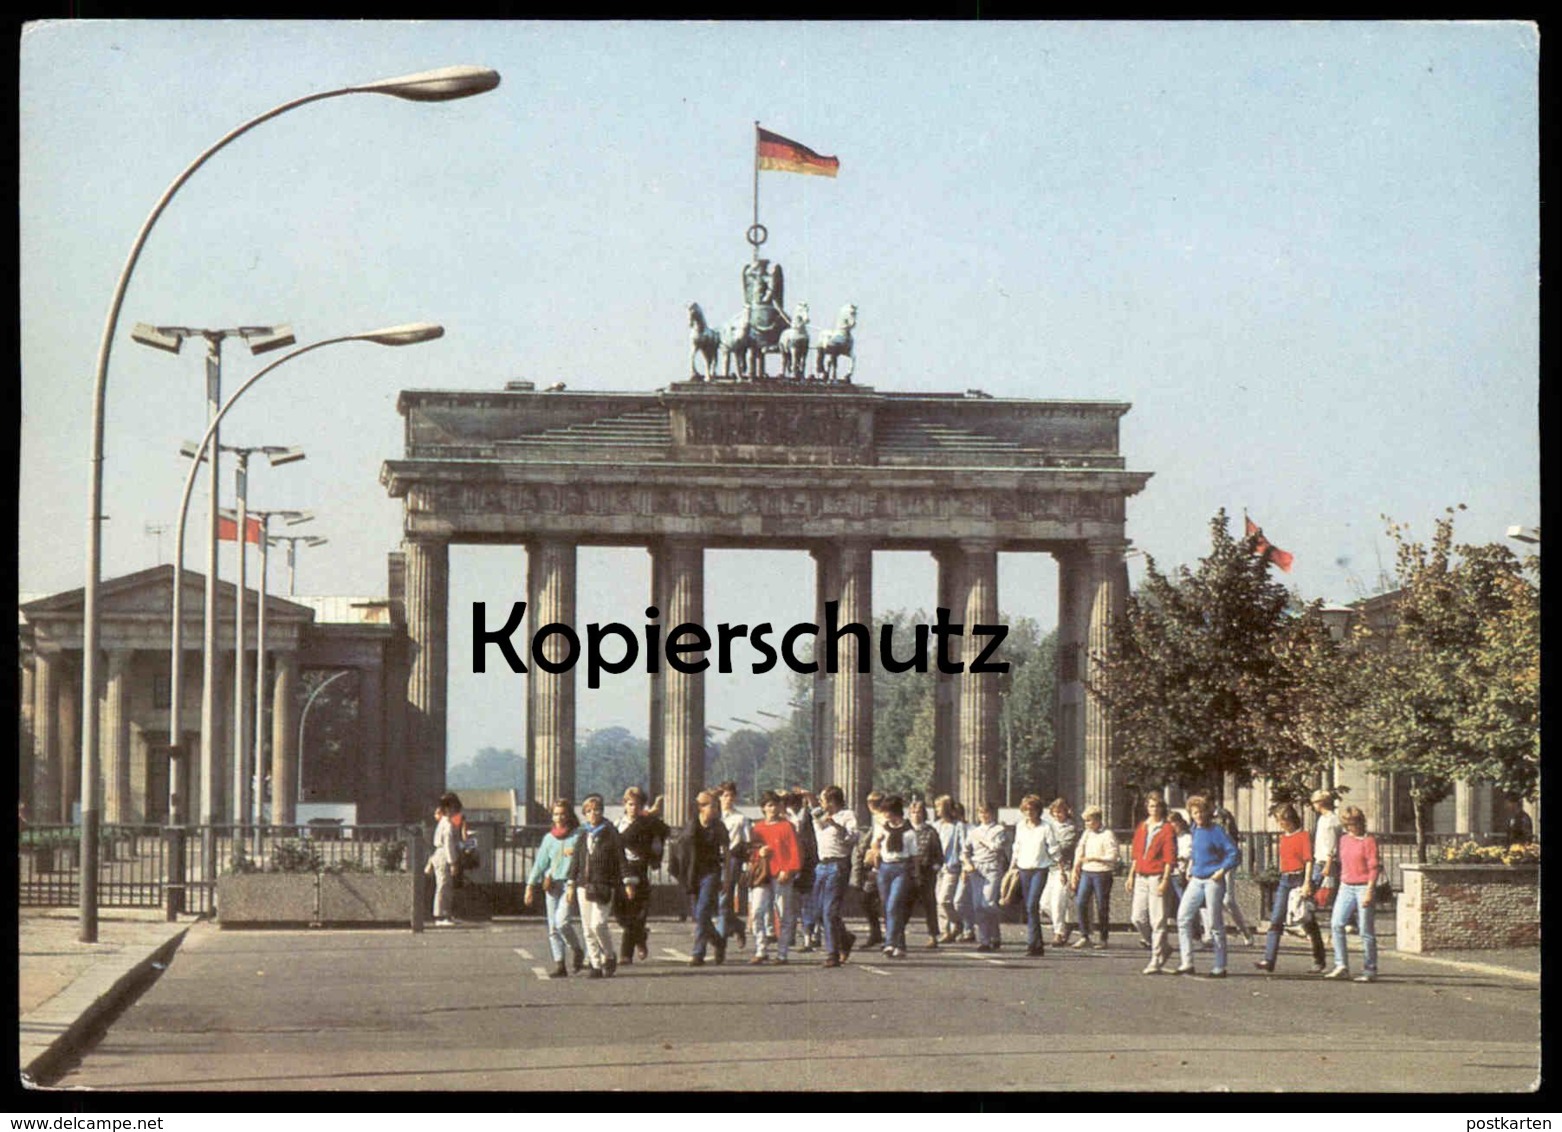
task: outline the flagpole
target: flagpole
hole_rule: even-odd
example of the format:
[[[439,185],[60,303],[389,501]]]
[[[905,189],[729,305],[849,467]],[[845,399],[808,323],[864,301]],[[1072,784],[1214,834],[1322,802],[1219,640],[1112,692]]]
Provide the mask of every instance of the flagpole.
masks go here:
[[[753,176],[754,180],[753,197],[753,226],[750,230],[751,234],[757,232],[759,224],[758,215],[758,200],[759,178],[758,149],[760,125],[759,121],[755,119],[754,124],[755,129],[753,158],[754,164]],[[759,244],[751,242],[753,250],[753,261],[757,263],[759,259]]]

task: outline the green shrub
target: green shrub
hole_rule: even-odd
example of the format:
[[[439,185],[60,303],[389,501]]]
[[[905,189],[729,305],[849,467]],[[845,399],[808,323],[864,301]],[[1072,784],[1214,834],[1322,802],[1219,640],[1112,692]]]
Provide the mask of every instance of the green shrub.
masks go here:
[[[324,869],[324,863],[318,852],[314,847],[295,840],[288,840],[279,843],[272,849],[270,871],[286,873],[321,873]]]
[[[399,840],[382,842],[377,845],[375,852],[377,869],[385,873],[395,873],[403,871],[406,852],[406,842]]]

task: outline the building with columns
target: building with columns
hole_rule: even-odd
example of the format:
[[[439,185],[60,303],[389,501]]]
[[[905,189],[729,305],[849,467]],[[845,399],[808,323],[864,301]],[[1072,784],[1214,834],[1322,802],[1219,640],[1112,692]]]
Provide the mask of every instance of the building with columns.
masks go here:
[[[405,597],[409,671],[405,722],[410,774],[430,797],[442,781],[445,755],[449,549],[452,543],[524,544],[528,552],[528,623],[516,633],[517,646],[549,623],[574,624],[577,547],[586,545],[642,546],[651,557],[650,605],[664,630],[688,622],[703,624],[706,548],[807,549],[815,560],[817,623],[827,603],[838,602],[838,622],[872,625],[873,550],[922,550],[938,562],[937,603],[965,626],[998,620],[997,555],[1013,551],[1051,553],[1059,564],[1058,775],[1063,794],[1107,807],[1109,822],[1124,808],[1109,771],[1113,737],[1104,712],[1085,692],[1087,651],[1100,648],[1127,595],[1125,504],[1151,476],[1126,469],[1117,427],[1127,403],[994,399],[981,394],[898,394],[850,384],[690,381],[647,393],[406,391],[397,404],[405,420],[405,454],[382,467],[382,483],[404,506]],[[969,671],[984,643],[969,631],[963,636],[965,672],[938,677],[934,788],[974,805],[997,794],[999,676]],[[858,806],[872,781],[872,677],[858,670],[856,638],[843,637],[838,673],[814,675],[814,784],[835,781]],[[648,706],[651,793],[666,793],[669,822],[687,821],[703,767],[705,733],[704,674],[661,666],[653,676]],[[551,798],[575,795],[575,673],[528,663],[526,749],[530,771],[528,820],[543,821]],[[557,664],[567,645],[556,633],[545,640],[541,656]],[[638,607],[622,619],[640,625]]]
[[[396,821],[420,803],[399,793],[405,759],[399,716],[405,682],[405,634],[396,622],[394,602],[378,602],[379,610],[339,622],[322,621],[311,606],[267,595],[268,694],[261,714],[266,764],[277,821],[291,821],[297,798],[359,802],[360,821]],[[162,823],[169,815],[170,648],[173,568],[164,565],[102,582],[101,634],[106,676],[95,707],[100,713],[103,820],[107,823]],[[19,624],[20,794],[34,823],[70,822],[79,805],[82,619],[81,588],[21,603]],[[192,822],[201,822],[200,703],[203,575],[184,571],[183,638],[187,648],[181,711],[184,811]],[[213,729],[217,808],[212,822],[233,823],[234,585],[220,582],[218,636],[220,686]],[[337,728],[351,736],[329,759],[320,756],[321,720],[301,762],[298,740],[300,711],[321,679],[340,673],[350,703]],[[246,590],[246,734],[253,735],[257,591]]]

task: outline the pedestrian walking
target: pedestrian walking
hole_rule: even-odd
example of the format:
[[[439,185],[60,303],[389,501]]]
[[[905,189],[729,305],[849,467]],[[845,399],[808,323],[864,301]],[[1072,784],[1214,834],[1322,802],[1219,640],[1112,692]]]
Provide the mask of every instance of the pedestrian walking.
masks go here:
[[[443,798],[434,810],[435,828],[433,839],[433,850],[424,871],[434,879],[434,927],[449,927],[455,923],[452,913],[455,878],[460,850],[450,813]]]
[[[1193,958],[1193,924],[1203,906],[1212,908],[1213,964],[1209,974],[1213,978],[1225,978],[1227,973],[1227,945],[1223,912],[1225,883],[1239,856],[1237,848],[1223,829],[1212,821],[1212,809],[1205,797],[1196,795],[1187,799],[1187,809],[1192,818],[1189,874],[1186,889],[1178,911],[1178,926],[1180,962],[1175,974],[1183,975],[1195,973]]]
[[[979,824],[970,831],[965,848],[965,877],[971,891],[976,929],[977,952],[991,952],[1001,949],[999,893],[1001,878],[1006,869],[1009,855],[1009,834],[1007,829],[996,821],[996,806],[990,802],[982,802],[978,807]]]
[[[812,819],[804,799],[805,791],[798,785],[784,799],[787,816],[793,825],[801,855],[802,863],[793,885],[794,899],[798,909],[797,921],[801,923],[801,944],[796,949],[803,953],[811,953],[821,945],[821,927],[818,906],[814,893],[815,872],[818,862],[818,847]]]
[[[915,865],[912,871],[912,891],[908,907],[908,920],[919,906],[923,911],[927,933],[927,948],[939,947],[940,923],[940,909],[937,890],[943,868],[944,856],[937,829],[928,819],[926,804],[922,799],[915,799],[908,805],[907,816],[917,841]]]
[[[753,857],[763,868],[754,870],[761,883],[751,887],[750,896],[754,913],[755,954],[749,962],[757,966],[769,962],[772,949],[777,952],[776,963],[787,964],[796,910],[794,899],[794,881],[802,862],[795,829],[785,814],[781,796],[769,790],[761,798],[762,820],[752,826]]]
[[[1074,862],[1078,839],[1083,830],[1083,823],[1075,816],[1067,799],[1059,795],[1048,807],[1047,819],[1052,826],[1058,847],[1058,867],[1050,871],[1047,883],[1043,890],[1042,905],[1048,916],[1052,929],[1054,947],[1068,944],[1071,933],[1070,924],[1073,903],[1069,882]]]
[[[943,857],[937,880],[936,898],[939,921],[939,942],[948,944],[958,940],[964,929],[957,906],[962,881],[965,826],[955,818],[955,804],[950,796],[946,794],[935,799],[935,831],[939,839]]]
[[[1114,872],[1119,859],[1120,849],[1114,834],[1103,827],[1103,813],[1100,806],[1090,805],[1082,812],[1085,828],[1077,844],[1071,882],[1075,891],[1075,911],[1081,929],[1081,938],[1072,945],[1076,950],[1090,945],[1090,905],[1094,902],[1100,926],[1100,939],[1094,944],[1095,949],[1107,949],[1110,929],[1110,897]]]
[[[1310,799],[1316,818],[1313,834],[1313,862],[1311,874],[1304,886],[1304,897],[1311,897],[1320,911],[1330,906],[1336,892],[1338,881],[1338,845],[1342,830],[1340,819],[1334,812],[1335,799],[1331,790],[1319,789],[1312,794]]]
[[[729,832],[722,821],[717,797],[711,791],[701,791],[696,798],[697,809],[680,839],[682,847],[679,878],[685,891],[693,901],[694,936],[690,966],[703,966],[708,949],[713,950],[716,965],[725,963],[726,941],[718,928],[717,909],[723,900],[725,867],[730,844]]]
[[[660,815],[663,798],[659,796],[653,806],[647,809],[645,792],[638,787],[628,787],[623,796],[624,813],[616,826],[623,852],[624,894],[618,910],[618,919],[621,930],[620,962],[627,965],[648,958],[650,883],[651,873],[660,866],[670,831]]]
[[[1349,979],[1346,925],[1355,915],[1363,949],[1363,973],[1355,978],[1355,982],[1370,983],[1377,980],[1378,961],[1374,903],[1375,889],[1381,866],[1376,839],[1366,833],[1365,815],[1359,807],[1349,806],[1341,814],[1344,830],[1337,847],[1340,881],[1331,923],[1335,967],[1324,977],[1332,979]]]
[[[1024,902],[1027,930],[1027,957],[1044,957],[1042,921],[1042,897],[1052,872],[1058,868],[1059,850],[1055,828],[1045,817],[1042,799],[1035,793],[1022,798],[1020,805],[1021,817],[1015,828],[1012,868],[1018,871],[1018,879]]]
[[[1246,947],[1254,947],[1255,935],[1244,915],[1236,898],[1236,888],[1234,876],[1226,883],[1223,906],[1226,922],[1230,926],[1234,926],[1243,936]],[[1239,829],[1234,816],[1226,806],[1217,804],[1213,820],[1222,827],[1239,851],[1238,868],[1241,863],[1240,857],[1242,845]],[[1206,906],[1201,914],[1206,936],[1210,935],[1211,923],[1211,909]]]
[[[1312,839],[1302,826],[1300,817],[1294,805],[1287,803],[1274,808],[1272,814],[1281,830],[1279,842],[1279,879],[1269,917],[1263,958],[1255,962],[1254,966],[1270,974],[1275,970],[1282,934],[1288,918],[1293,892],[1299,897],[1308,875],[1312,857]],[[1301,925],[1312,947],[1313,962],[1312,973],[1317,974],[1325,971],[1325,951],[1315,909],[1304,911]]]
[[[575,899],[570,879],[581,834],[571,800],[557,798],[550,807],[553,825],[540,844],[529,875],[524,897],[525,907],[533,907],[539,886],[544,893],[545,913],[550,951],[555,962],[550,978],[565,978],[568,974],[565,962],[566,948],[571,955],[573,970],[580,971],[584,964],[584,944],[581,939],[575,909]]]
[[[1139,932],[1143,945],[1151,951],[1151,958],[1141,973],[1151,975],[1161,972],[1171,950],[1168,927],[1173,913],[1171,879],[1177,867],[1176,831],[1169,819],[1165,801],[1158,792],[1145,795],[1147,818],[1136,827],[1131,848],[1132,863],[1127,882],[1131,903],[1130,921]]]
[[[736,935],[740,951],[747,944],[746,911],[747,886],[743,882],[743,871],[748,859],[753,822],[737,809],[737,788],[735,782],[727,781],[717,787],[721,820],[729,835],[728,852],[725,863],[723,889],[718,926],[724,942]]]
[[[806,796],[814,822],[820,860],[816,868],[815,891],[823,927],[826,958],[823,965],[830,968],[838,967],[848,959],[856,938],[846,928],[841,913],[841,904],[849,876],[851,855],[858,838],[855,814],[844,808],[844,794],[837,785],[824,787],[816,801],[811,794]]]
[[[877,857],[868,857],[875,837],[883,822],[882,805],[885,797],[882,792],[875,790],[866,795],[865,804],[870,820],[869,833],[858,841],[854,848],[850,881],[861,893],[863,912],[868,924],[868,933],[864,947],[882,947],[885,943],[882,929],[883,909],[878,884]]]
[[[876,867],[876,881],[884,918],[883,953],[887,958],[906,958],[905,928],[910,908],[910,898],[918,856],[918,840],[904,813],[904,801],[898,794],[882,799],[880,805],[881,823],[875,831],[869,853]]]
[[[582,839],[574,858],[573,880],[590,968],[587,978],[611,977],[616,973],[617,959],[613,946],[610,922],[611,911],[624,883],[623,852],[617,830],[603,818],[603,797],[599,794],[590,794],[582,802]]]

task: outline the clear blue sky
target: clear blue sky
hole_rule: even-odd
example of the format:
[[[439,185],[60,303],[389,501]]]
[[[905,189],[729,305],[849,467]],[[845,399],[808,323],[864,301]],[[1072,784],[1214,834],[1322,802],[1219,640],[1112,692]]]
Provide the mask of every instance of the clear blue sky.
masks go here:
[[[752,121],[841,159],[839,179],[763,174],[760,211],[793,301],[808,300],[817,322],[857,303],[860,381],[884,390],[984,390],[1000,396],[1129,400],[1122,441],[1130,468],[1156,473],[1128,510],[1129,536],[1166,567],[1198,558],[1213,511],[1248,509],[1297,561],[1289,581],[1306,596],[1346,601],[1393,562],[1380,514],[1427,529],[1446,504],[1468,503],[1458,531],[1470,542],[1501,538],[1509,523],[1538,523],[1538,37],[1521,23],[607,24],[113,21],[33,24],[20,45],[22,408],[19,586],[49,592],[82,584],[90,390],[95,349],[114,282],[137,229],[165,185],[201,150],[244,119],[308,92],[461,62],[500,70],[498,91],[441,106],[356,95],[296,110],[238,141],[194,177],[157,225],[130,286],[111,369],[107,424],[105,576],[154,565],[158,547],[146,524],[171,524],[184,471],[177,446],[205,426],[199,350],[172,357],[129,342],[133,322],[217,326],[290,321],[301,342],[423,318],[448,327],[443,341],[400,351],[355,344],[309,355],[259,384],[230,418],[226,441],[304,445],[307,462],[251,475],[253,506],[313,508],[329,545],[302,557],[300,593],[380,594],[401,511],[377,483],[380,463],[401,453],[401,388],[497,389],[514,377],[586,390],[653,389],[685,375],[687,302],[722,320],[737,310],[752,202]],[[523,550],[458,548],[452,554],[450,758],[522,743],[522,678],[469,673],[468,608],[522,595]],[[812,568],[805,554],[709,554],[706,617],[790,624],[812,613]],[[579,616],[637,622],[649,581],[643,552],[583,550]],[[1056,572],[1049,558],[1004,556],[999,589],[1004,610],[1054,624]],[[876,556],[876,608],[931,606],[934,570],[926,555]],[[624,676],[580,697],[580,726],[644,728],[644,679]],[[710,677],[709,721],[783,708],[783,678]],[[260,365],[230,346],[227,389]]]

